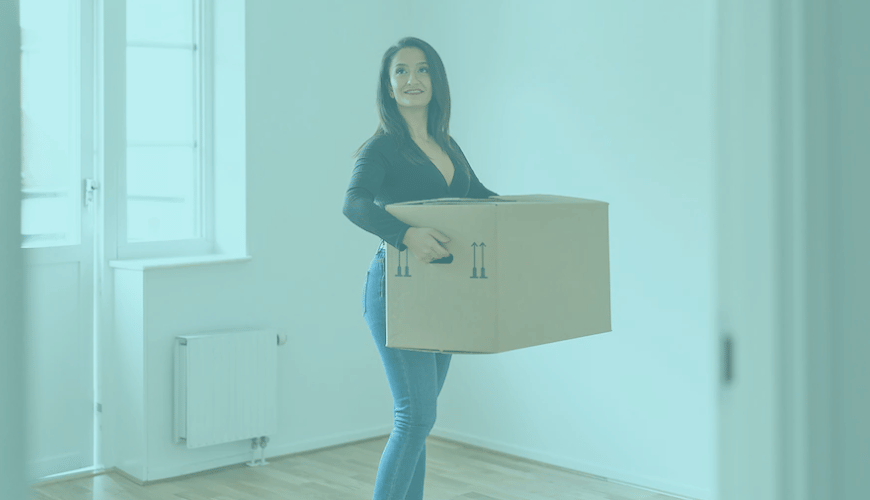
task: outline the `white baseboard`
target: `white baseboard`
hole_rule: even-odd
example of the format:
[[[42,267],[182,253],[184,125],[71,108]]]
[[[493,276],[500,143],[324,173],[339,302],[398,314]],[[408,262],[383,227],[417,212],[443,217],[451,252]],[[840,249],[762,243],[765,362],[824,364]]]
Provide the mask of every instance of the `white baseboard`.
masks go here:
[[[30,487],[40,487],[48,485],[81,479],[93,477],[104,474],[111,471],[106,469],[95,467],[90,467],[88,468],[80,469],[43,477],[35,480],[29,480],[28,483]]]
[[[486,439],[463,433],[437,427],[430,433],[433,437],[445,439],[486,449],[578,472],[583,474],[595,476],[607,481],[667,495],[686,500],[701,500],[715,498],[712,491],[675,483],[651,477],[635,475],[585,462],[569,457],[555,455],[506,443]]]
[[[283,456],[296,454],[310,451],[319,450],[336,446],[341,446],[361,441],[382,437],[389,435],[392,430],[392,424],[388,425],[371,428],[363,431],[359,431],[294,443],[293,444],[275,448],[270,455],[268,447],[267,449],[267,458],[279,458]]]
[[[271,443],[265,448],[265,455],[266,461],[281,458],[285,456],[327,448],[380,437],[388,435],[392,429],[392,425],[372,428],[360,431],[323,437],[276,446]],[[253,457],[252,451],[223,457],[217,459],[171,467],[150,467],[148,471],[148,481],[142,481],[132,478],[136,482],[142,485],[146,485],[179,477],[211,472],[217,469],[239,465],[251,461]],[[129,477],[129,473],[124,475]]]
[[[58,479],[62,479],[68,475],[83,473],[87,474],[89,470],[93,470],[92,457],[84,453],[70,453],[61,455],[34,460],[26,461],[25,466],[26,481],[30,484],[42,483]]]

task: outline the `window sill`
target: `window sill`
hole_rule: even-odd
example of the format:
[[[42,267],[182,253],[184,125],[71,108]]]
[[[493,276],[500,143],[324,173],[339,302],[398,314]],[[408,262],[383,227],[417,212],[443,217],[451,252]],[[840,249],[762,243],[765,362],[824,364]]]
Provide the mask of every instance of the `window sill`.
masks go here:
[[[160,269],[232,263],[244,262],[252,260],[252,256],[240,255],[210,254],[212,255],[203,255],[179,257],[148,259],[126,260],[115,260],[109,261],[110,267],[117,269],[122,269],[142,271],[154,269]]]

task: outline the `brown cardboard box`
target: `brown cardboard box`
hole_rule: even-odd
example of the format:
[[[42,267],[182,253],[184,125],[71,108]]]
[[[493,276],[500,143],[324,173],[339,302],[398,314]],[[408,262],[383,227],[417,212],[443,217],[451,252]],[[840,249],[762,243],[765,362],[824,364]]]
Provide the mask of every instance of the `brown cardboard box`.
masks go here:
[[[391,245],[387,246],[386,271],[387,293],[387,346],[405,349],[462,353],[496,353],[611,331],[608,222],[608,204],[600,201],[548,195],[495,196],[486,200],[447,198],[387,205],[387,211],[411,226],[434,228],[452,239],[444,245],[452,255],[451,263],[422,263],[408,250],[400,253]]]

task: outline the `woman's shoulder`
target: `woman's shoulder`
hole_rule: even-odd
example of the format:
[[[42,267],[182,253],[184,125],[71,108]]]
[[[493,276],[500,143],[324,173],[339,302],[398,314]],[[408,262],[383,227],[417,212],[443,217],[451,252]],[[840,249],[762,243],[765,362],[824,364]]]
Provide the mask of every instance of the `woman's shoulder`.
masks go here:
[[[390,151],[395,150],[396,144],[395,138],[391,135],[385,134],[376,134],[367,140],[362,149],[364,150],[375,151],[386,153]]]
[[[387,158],[390,148],[388,144],[390,139],[380,134],[375,134],[369,138],[362,144],[354,155],[357,164],[374,160],[375,161],[381,162]]]

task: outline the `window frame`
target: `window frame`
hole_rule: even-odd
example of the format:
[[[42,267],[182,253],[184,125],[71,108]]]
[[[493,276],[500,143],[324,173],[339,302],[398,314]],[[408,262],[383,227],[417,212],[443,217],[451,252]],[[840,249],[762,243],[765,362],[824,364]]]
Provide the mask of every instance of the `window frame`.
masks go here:
[[[124,150],[124,163],[118,162],[113,185],[117,194],[114,201],[105,206],[114,206],[117,216],[114,226],[117,252],[113,258],[123,260],[177,257],[213,254],[215,250],[215,216],[213,134],[213,122],[214,104],[213,95],[214,79],[213,38],[213,11],[209,1],[191,0],[193,8],[195,50],[199,52],[193,76],[198,96],[194,118],[196,149],[198,164],[198,178],[195,197],[196,217],[200,235],[194,238],[170,240],[132,242],[128,240],[127,211],[127,170],[126,153],[129,144],[124,133],[124,144],[119,146]],[[125,7],[123,18],[113,20],[122,26],[124,59],[121,65],[118,57],[106,63],[110,65],[120,65],[126,75],[126,52],[128,48]],[[123,116],[116,114],[113,121],[126,124],[126,76],[124,83],[124,105]],[[113,22],[110,18],[103,22]]]

